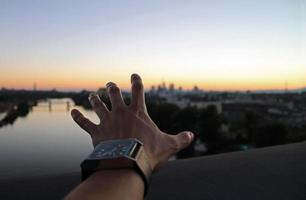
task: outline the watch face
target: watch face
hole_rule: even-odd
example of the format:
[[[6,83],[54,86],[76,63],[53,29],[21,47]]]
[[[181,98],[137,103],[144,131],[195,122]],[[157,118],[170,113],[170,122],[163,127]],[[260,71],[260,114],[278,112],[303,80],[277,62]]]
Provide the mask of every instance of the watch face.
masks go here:
[[[102,142],[98,145],[96,147],[93,152],[89,157],[89,159],[104,159],[121,157],[129,155],[130,152],[136,144],[136,141],[132,139],[125,139],[121,140],[111,140],[103,142]]]

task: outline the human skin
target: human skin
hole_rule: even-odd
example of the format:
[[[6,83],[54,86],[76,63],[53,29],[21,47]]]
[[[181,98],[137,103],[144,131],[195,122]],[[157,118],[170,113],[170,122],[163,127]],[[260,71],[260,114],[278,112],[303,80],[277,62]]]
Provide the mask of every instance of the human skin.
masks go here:
[[[93,108],[100,120],[100,124],[95,124],[84,116],[81,112],[75,109],[70,112],[75,122],[91,136],[94,148],[99,142],[113,139],[136,138],[142,142],[144,150],[148,158],[149,163],[153,171],[155,171],[172,156],[189,145],[194,138],[193,132],[185,131],[181,132],[176,135],[170,135],[161,131],[151,119],[147,111],[145,101],[144,88],[141,77],[137,74],[131,74],[131,82],[132,98],[129,106],[124,103],[120,89],[115,83],[111,82],[106,84],[107,92],[111,102],[112,107],[111,112],[96,94],[90,94],[89,100]],[[138,200],[143,199],[144,187],[144,183],[140,176],[136,172],[131,169],[104,170],[95,173],[73,190],[65,199],[101,199],[105,200],[114,199]]]

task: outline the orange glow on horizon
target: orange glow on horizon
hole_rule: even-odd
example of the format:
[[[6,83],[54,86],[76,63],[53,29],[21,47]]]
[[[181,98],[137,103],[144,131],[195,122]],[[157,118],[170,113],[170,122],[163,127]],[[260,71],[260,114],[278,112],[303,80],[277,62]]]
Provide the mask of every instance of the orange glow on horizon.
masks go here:
[[[10,79],[11,80],[0,79],[0,86],[8,89],[12,88],[19,89],[32,89],[35,83],[38,90],[50,90],[50,89],[78,91],[83,89],[90,90],[95,90],[102,87],[105,87],[105,85],[108,81],[112,81],[116,83],[124,90],[129,90],[130,86],[129,77],[122,79],[110,78],[98,79],[82,78],[84,79],[72,78],[60,78],[50,80],[46,79],[36,79],[36,82],[29,79],[19,79],[18,81]],[[205,90],[211,90],[222,91],[226,90],[231,91],[262,90],[283,90],[286,86],[286,81],[281,82],[269,81],[242,81],[237,80],[233,81],[227,80],[223,81],[201,80],[180,79],[174,79],[172,80],[163,80],[165,81],[167,88],[171,82],[175,85],[175,88],[181,87],[188,90],[192,89],[194,86],[198,86],[198,88]],[[306,81],[303,82],[302,79],[293,80],[287,80],[287,84],[288,89],[297,89],[301,88],[306,87]],[[150,89],[153,85],[156,86],[161,85],[163,81],[162,79],[153,79],[152,77],[147,79],[143,75],[143,80],[145,89]]]
[[[156,86],[164,82],[169,86],[170,82],[174,84],[177,89],[180,85],[184,89],[192,89],[195,85],[204,90],[211,90],[222,91],[226,90],[231,91],[262,90],[284,90],[287,82],[288,89],[297,89],[306,87],[306,72],[303,66],[290,71],[290,68],[279,68],[277,72],[267,68],[266,71],[250,68],[250,70],[240,69],[235,71],[227,70],[212,71],[214,68],[195,68],[192,70],[183,67],[163,68],[164,67],[146,68],[142,66],[126,68],[118,68],[114,67],[104,68],[97,66],[91,66],[86,68],[81,66],[56,69],[51,66],[46,66],[46,70],[42,69],[36,71],[32,70],[26,70],[22,71],[13,70],[9,67],[3,68],[0,75],[0,88],[32,89],[35,82],[37,90],[50,90],[50,89],[79,91],[83,89],[90,90],[95,90],[104,86],[108,81],[112,81],[116,83],[124,90],[130,90],[130,74],[136,72],[140,74],[143,80],[146,89],[150,89],[152,85]]]

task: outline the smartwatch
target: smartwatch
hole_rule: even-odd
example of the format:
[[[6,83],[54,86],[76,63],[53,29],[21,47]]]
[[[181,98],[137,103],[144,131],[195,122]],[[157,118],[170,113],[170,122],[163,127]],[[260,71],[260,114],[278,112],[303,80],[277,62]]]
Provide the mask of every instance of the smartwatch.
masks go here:
[[[150,178],[153,171],[149,163],[148,159],[144,150],[142,142],[135,138],[128,138],[126,139],[119,139],[103,141],[98,144],[94,149],[92,153],[81,163],[82,177],[82,181],[83,181],[96,171],[108,169],[132,169],[136,171],[140,175],[144,182],[145,188],[144,194],[146,195],[150,181]]]

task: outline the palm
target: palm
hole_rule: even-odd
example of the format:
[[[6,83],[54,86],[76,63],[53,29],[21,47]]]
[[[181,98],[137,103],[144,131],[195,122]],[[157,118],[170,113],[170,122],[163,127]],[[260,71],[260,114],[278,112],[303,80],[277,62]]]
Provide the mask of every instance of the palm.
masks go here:
[[[105,105],[97,95],[90,95],[89,99],[101,122],[97,125],[86,118],[77,110],[72,110],[72,116],[78,125],[91,135],[94,147],[99,143],[99,142],[112,139],[125,138],[136,138],[143,142],[145,151],[146,151],[151,162],[153,168],[165,161],[172,155],[189,145],[193,138],[192,134],[189,132],[183,132],[175,136],[169,135],[161,132],[149,116],[146,110],[143,87],[141,79],[138,75],[134,74],[131,78],[132,86],[132,102],[128,107],[124,102],[120,90],[115,84],[111,82],[107,84],[107,91],[112,104],[112,111],[109,111]]]

